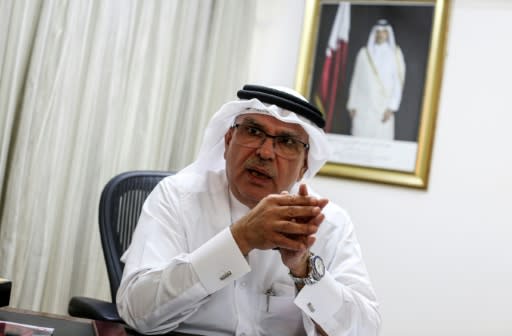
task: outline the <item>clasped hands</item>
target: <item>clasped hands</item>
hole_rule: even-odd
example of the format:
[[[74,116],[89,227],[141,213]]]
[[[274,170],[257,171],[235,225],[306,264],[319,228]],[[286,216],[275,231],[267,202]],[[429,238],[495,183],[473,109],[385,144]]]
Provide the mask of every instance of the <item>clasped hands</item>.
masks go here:
[[[265,250],[278,248],[283,262],[295,276],[307,276],[307,259],[309,255],[309,249],[315,241],[315,234],[324,219],[322,210],[329,201],[324,198],[319,198],[308,195],[307,186],[302,184],[297,195],[292,195],[285,191],[279,194],[271,194],[262,199],[251,211],[231,226],[233,236],[243,254],[247,255],[253,249]]]

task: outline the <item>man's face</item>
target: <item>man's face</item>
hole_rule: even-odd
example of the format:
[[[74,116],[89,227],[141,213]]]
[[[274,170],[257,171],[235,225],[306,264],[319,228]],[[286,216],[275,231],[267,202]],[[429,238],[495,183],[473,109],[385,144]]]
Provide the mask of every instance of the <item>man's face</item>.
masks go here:
[[[290,189],[295,182],[301,179],[307,168],[307,149],[302,149],[295,158],[285,158],[276,154],[274,150],[274,140],[268,137],[260,147],[253,148],[240,144],[242,134],[240,128],[230,128],[225,135],[225,153],[227,178],[232,192],[240,202],[251,208],[255,206],[261,199],[270,194]],[[300,125],[283,122],[271,116],[259,114],[246,114],[238,117],[236,123],[242,125],[248,125],[274,136],[289,136],[308,144],[308,135]]]
[[[376,38],[376,43],[379,44],[387,42],[389,37],[388,32],[386,29],[377,29],[376,31],[375,40]]]

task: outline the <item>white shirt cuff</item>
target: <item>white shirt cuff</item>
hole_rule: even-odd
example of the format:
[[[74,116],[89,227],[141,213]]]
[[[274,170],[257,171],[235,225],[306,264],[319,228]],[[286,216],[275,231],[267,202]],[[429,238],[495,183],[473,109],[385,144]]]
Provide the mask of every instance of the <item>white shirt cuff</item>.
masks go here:
[[[248,273],[251,269],[245,258],[241,252],[232,235],[230,228],[227,227],[193,252],[189,254],[189,259],[199,279],[209,294],[213,293],[235,280]]]
[[[342,303],[339,285],[332,276],[332,275],[327,272],[320,281],[312,285],[305,285],[300,291],[294,301],[295,304],[309,317],[319,324],[326,331],[331,330],[336,327],[337,323],[334,319],[334,315],[341,307]]]

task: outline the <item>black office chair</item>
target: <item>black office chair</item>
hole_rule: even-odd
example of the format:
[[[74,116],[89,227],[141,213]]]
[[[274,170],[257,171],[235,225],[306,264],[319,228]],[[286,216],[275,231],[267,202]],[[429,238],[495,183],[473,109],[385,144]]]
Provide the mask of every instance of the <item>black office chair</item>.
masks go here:
[[[149,194],[162,179],[172,174],[171,172],[155,171],[129,171],[113,177],[104,188],[101,195],[99,213],[99,223],[102,247],[108,273],[112,302],[86,297],[73,297],[70,301],[68,307],[68,313],[72,316],[119,323],[124,323],[117,311],[116,304],[116,294],[121,280],[124,264],[119,260],[129,245],[141,211],[143,203]]]

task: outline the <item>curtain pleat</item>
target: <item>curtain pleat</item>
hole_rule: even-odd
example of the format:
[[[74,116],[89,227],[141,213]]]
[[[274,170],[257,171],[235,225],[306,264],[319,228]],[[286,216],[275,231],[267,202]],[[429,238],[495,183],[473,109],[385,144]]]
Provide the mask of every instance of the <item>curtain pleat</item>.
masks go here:
[[[202,132],[211,115],[246,81],[249,45],[255,5],[253,1],[236,1],[190,0],[184,1],[88,0],[5,0],[0,2],[0,206],[0,275],[13,280],[12,304],[17,307],[65,314],[70,296],[81,295],[109,299],[110,295],[98,230],[98,209],[100,193],[109,178],[122,171],[140,169],[178,170],[191,162],[199,148]]]

